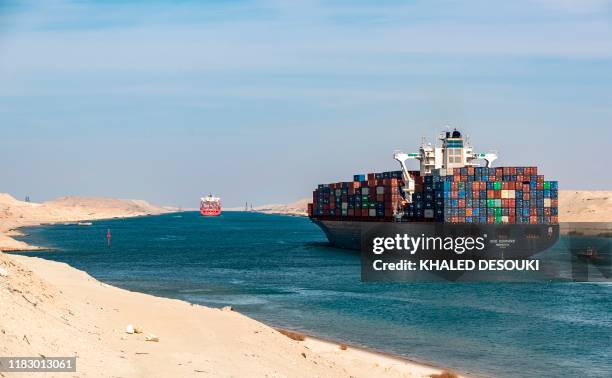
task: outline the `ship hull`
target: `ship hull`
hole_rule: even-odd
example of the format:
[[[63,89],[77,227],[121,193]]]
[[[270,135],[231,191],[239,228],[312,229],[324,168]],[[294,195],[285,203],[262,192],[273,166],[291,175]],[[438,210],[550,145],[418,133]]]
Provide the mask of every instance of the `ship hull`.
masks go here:
[[[201,209],[200,212],[201,216],[218,216],[221,214],[221,210],[219,209]]]
[[[558,225],[540,224],[511,225],[505,224],[480,224],[476,225],[404,222],[367,222],[311,219],[312,221],[322,229],[331,245],[338,248],[354,250],[361,250],[364,237],[380,231],[384,233],[436,236],[469,236],[486,235],[487,240],[500,242],[487,244],[487,253],[491,256],[498,256],[508,258],[526,258],[552,247],[558,239],[559,231]]]

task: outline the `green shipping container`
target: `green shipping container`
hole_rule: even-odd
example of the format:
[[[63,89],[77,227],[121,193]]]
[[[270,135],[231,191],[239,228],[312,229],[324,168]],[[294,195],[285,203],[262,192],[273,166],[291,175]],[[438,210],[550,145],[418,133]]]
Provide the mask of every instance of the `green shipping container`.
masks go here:
[[[502,183],[499,181],[495,182],[494,183],[494,189],[497,190],[501,190],[502,188]]]
[[[545,190],[550,189],[550,181],[544,181],[544,188]]]

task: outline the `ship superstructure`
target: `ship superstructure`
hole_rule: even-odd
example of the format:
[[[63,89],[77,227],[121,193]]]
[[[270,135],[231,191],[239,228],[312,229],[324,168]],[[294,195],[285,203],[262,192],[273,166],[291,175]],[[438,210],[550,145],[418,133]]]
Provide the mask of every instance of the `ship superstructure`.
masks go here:
[[[423,140],[418,153],[407,153],[396,151],[393,156],[400,164],[403,173],[404,185],[403,190],[406,194],[406,200],[412,203],[412,195],[415,190],[415,185],[414,174],[411,174],[407,166],[408,160],[418,160],[420,163],[419,176],[431,175],[433,170],[438,170],[437,173],[441,175],[445,175],[454,168],[469,167],[479,166],[478,161],[484,161],[484,167],[491,167],[493,162],[498,156],[496,152],[492,151],[485,153],[475,153],[472,147],[457,129],[452,131],[447,131],[440,134],[439,139],[442,144],[434,146],[423,138]]]

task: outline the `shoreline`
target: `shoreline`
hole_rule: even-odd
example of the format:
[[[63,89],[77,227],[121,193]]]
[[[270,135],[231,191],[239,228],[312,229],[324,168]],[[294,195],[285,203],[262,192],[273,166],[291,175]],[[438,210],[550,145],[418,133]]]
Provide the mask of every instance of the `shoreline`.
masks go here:
[[[0,253],[5,252],[9,253],[14,252],[27,252],[48,251],[52,251],[55,249],[48,247],[43,247],[30,244],[16,238],[29,236],[21,230],[24,228],[33,227],[39,227],[59,225],[67,223],[66,221],[58,221],[56,222],[34,222],[20,225],[13,228],[0,228],[0,241],[9,244],[15,244],[14,248],[10,246],[6,247],[0,245]],[[101,221],[115,219],[124,219],[140,217],[160,215],[164,213],[158,214],[148,214],[136,215],[118,216],[102,218],[97,218],[81,219],[69,223],[71,225],[78,226],[77,222],[88,221]]]
[[[32,299],[33,290],[18,289],[24,293],[25,307],[33,303],[35,308],[42,309],[47,296],[67,297],[63,306],[68,306],[68,312],[61,317],[72,328],[83,328],[82,323],[72,324],[70,314],[86,313],[85,318],[96,318],[100,310],[107,311],[105,315],[92,325],[98,335],[112,323],[112,332],[104,337],[98,337],[99,348],[112,348],[115,343],[124,344],[134,335],[126,335],[124,329],[130,320],[117,321],[113,319],[124,313],[130,314],[131,321],[144,326],[146,335],[151,328],[160,339],[159,343],[139,342],[136,349],[163,346],[159,356],[186,353],[186,348],[192,361],[202,357],[209,348],[219,348],[227,351],[219,358],[228,358],[227,353],[234,354],[240,367],[248,370],[235,371],[235,374],[243,374],[262,367],[261,375],[277,371],[264,361],[253,361],[249,354],[238,353],[244,343],[258,346],[249,353],[278,354],[288,369],[284,375],[305,376],[319,375],[330,376],[403,376],[426,377],[448,371],[430,364],[395,355],[358,346],[354,346],[312,335],[304,335],[304,340],[297,341],[260,322],[232,310],[207,307],[179,300],[130,291],[106,284],[67,264],[13,253],[7,254],[0,253],[0,267],[10,259],[22,266],[20,270],[31,271],[26,276],[39,278],[46,283],[43,290],[36,299]],[[49,336],[33,333],[33,325],[21,330],[27,334],[28,344]],[[218,367],[214,363],[207,372],[213,375],[225,373],[222,361]],[[198,339],[209,340],[211,332],[216,335],[217,343],[201,345]],[[187,322],[193,326],[186,333],[174,324]],[[187,374],[182,368],[167,370],[168,374]],[[18,355],[15,351],[0,348],[4,355]],[[121,345],[116,353],[127,354],[125,345]],[[35,353],[54,355],[52,351],[44,349]],[[181,337],[169,343],[173,333],[179,333]],[[139,361],[135,361],[138,369],[147,371],[151,368],[140,366]],[[0,322],[1,329],[11,331],[11,327]],[[138,351],[133,353],[155,354],[153,350]],[[9,265],[7,277],[11,278],[14,269]],[[88,363],[89,357],[84,356],[80,364]],[[257,340],[259,334],[266,339],[263,343]],[[201,324],[214,324],[213,330]],[[150,311],[149,307],[157,307],[158,311]],[[201,372],[199,368],[188,374]],[[234,320],[223,319],[229,315]],[[298,369],[291,367],[305,364]],[[23,310],[23,302],[17,308]],[[90,349],[93,345],[87,345],[84,349]],[[38,355],[25,353],[18,351],[23,355]],[[235,338],[241,341],[237,346]],[[236,335],[235,329],[242,330]],[[197,342],[194,346],[194,335]],[[277,350],[280,344],[282,351]]]
[[[371,354],[392,362],[415,364],[423,367],[442,371],[450,374],[454,374],[458,377],[477,377],[479,376],[474,374],[447,368],[436,365],[432,362],[420,360],[412,357],[408,357],[393,353],[361,345],[356,345],[320,336],[304,333],[304,344],[316,347],[316,344],[320,344],[324,348],[331,348],[343,350],[351,349],[359,353]],[[287,329],[276,329],[279,330],[294,332]]]

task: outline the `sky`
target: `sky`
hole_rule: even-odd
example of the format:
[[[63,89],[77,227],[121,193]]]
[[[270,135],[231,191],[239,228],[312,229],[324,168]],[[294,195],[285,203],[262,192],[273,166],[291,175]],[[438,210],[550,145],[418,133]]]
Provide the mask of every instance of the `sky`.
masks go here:
[[[0,191],[42,202],[65,194],[145,199],[157,204],[196,208],[200,197],[211,192],[222,197],[225,206],[289,202],[309,196],[316,184],[350,180],[353,174],[400,169],[392,157],[393,150],[417,151],[423,135],[432,141],[448,124],[465,132],[477,151],[497,150],[496,166],[537,165],[546,178],[559,180],[561,189],[612,190],[612,174],[609,169],[612,146],[612,0],[438,1],[22,1],[0,1]]]

